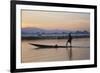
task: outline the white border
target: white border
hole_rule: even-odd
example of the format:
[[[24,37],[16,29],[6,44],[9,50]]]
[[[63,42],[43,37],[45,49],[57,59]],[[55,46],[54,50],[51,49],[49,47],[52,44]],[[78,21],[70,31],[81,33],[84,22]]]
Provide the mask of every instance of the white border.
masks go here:
[[[79,65],[94,64],[94,10],[93,9],[89,9],[77,8],[63,7],[58,7],[44,6],[37,6],[31,5],[33,6],[29,5],[16,5],[16,69],[31,68],[47,67],[49,67],[62,66],[66,66]],[[25,9],[29,10],[27,9],[32,10],[42,10],[57,11],[63,11],[78,12],[86,12],[90,13],[90,60],[86,60],[76,61],[66,61],[52,62],[46,62],[32,63],[21,63],[21,36],[20,38],[21,34],[21,9]]]

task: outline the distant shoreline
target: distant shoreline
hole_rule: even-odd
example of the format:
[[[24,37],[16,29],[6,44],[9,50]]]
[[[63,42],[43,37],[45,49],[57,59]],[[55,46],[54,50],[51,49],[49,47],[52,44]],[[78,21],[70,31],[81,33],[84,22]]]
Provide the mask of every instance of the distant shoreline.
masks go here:
[[[33,37],[29,36],[31,37],[21,37],[22,40],[33,40],[46,39],[68,39],[68,37],[63,37],[65,36],[61,37],[63,36],[55,37],[35,37],[31,36]],[[78,36],[74,36],[73,39],[80,38],[90,38],[90,36],[80,36],[82,37]]]

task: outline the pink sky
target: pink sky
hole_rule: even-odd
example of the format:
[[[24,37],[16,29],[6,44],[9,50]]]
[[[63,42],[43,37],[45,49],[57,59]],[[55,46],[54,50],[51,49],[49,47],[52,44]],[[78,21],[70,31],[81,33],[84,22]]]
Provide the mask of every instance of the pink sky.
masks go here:
[[[38,11],[26,10],[22,10],[22,28],[27,27],[35,27],[45,29],[57,29],[72,30],[88,30],[89,32],[90,28],[90,14],[88,13],[82,13],[68,12],[59,12],[45,11]]]

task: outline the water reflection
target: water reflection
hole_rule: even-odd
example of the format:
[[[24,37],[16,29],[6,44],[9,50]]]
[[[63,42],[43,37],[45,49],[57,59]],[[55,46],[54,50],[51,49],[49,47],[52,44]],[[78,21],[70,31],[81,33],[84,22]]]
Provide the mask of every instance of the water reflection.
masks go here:
[[[22,63],[31,62],[38,62],[53,61],[66,61],[71,60],[69,61],[74,60],[83,60],[90,59],[90,51],[89,42],[89,38],[80,39],[82,38],[78,39],[74,39],[73,42],[73,46],[71,47],[67,47],[63,48],[65,47],[55,48],[57,47],[51,48],[36,48],[36,46],[28,44],[31,43],[42,44],[49,45],[47,44],[52,45],[57,44],[59,47],[59,45],[64,46],[66,45],[64,45],[66,41],[67,40],[63,39],[58,40],[58,44],[57,41],[53,39],[54,40],[23,40],[22,43],[22,54],[21,59],[22,57]]]
[[[66,54],[67,52],[66,58],[68,56],[70,61],[71,59],[72,61],[72,46],[67,47],[65,48],[66,50]],[[35,50],[48,49],[55,49],[56,51],[60,48],[34,48]],[[64,48],[63,47],[63,49],[64,49]]]
[[[72,46],[69,47],[65,49],[69,50],[68,51],[69,60],[72,60]]]

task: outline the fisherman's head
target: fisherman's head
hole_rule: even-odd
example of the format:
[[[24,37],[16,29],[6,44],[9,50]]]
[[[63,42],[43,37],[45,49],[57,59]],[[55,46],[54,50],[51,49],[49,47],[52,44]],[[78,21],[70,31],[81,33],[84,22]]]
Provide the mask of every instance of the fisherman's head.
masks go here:
[[[71,35],[71,32],[68,34]]]

